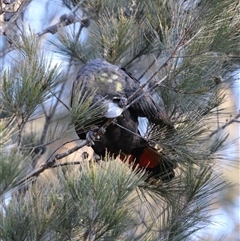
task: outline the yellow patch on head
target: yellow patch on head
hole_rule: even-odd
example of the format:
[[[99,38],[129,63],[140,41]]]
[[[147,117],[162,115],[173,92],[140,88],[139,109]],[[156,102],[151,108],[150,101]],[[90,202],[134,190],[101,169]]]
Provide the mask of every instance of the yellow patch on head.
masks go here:
[[[114,75],[116,74],[112,75],[112,79],[115,80],[118,78],[118,75]]]
[[[101,73],[100,78],[99,76],[100,80],[100,81],[105,82],[107,81],[108,83],[108,77],[109,77],[107,73]]]
[[[101,72],[101,77],[108,77],[108,73],[104,72],[102,74]]]
[[[116,82],[116,91],[118,92],[122,92],[123,91],[123,87],[121,83],[120,82]]]
[[[100,81],[105,82],[106,82],[106,78],[104,77],[100,77]]]

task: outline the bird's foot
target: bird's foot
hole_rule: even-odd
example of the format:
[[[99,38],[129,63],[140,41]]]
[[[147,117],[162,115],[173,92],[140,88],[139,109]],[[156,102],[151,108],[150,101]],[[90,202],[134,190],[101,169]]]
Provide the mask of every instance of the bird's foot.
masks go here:
[[[100,135],[101,135],[105,134],[106,130],[105,127],[101,126],[98,130],[97,140],[98,139],[100,139]]]
[[[92,146],[96,144],[94,142],[96,141],[96,137],[95,132],[91,131],[89,131],[86,135],[86,140],[88,144],[88,146]]]
[[[106,131],[106,129],[102,126],[96,131],[89,131],[86,135],[86,141],[87,141],[89,146],[95,145],[95,141],[98,140],[100,140],[102,134],[103,135]]]
[[[119,103],[118,104],[120,108],[124,108],[127,104],[128,102],[127,98],[122,96],[121,98],[120,96]]]
[[[118,101],[118,105],[120,108],[124,108],[127,104],[128,103],[128,99],[126,97],[122,96],[120,97],[115,97],[114,96],[113,101],[116,100]]]

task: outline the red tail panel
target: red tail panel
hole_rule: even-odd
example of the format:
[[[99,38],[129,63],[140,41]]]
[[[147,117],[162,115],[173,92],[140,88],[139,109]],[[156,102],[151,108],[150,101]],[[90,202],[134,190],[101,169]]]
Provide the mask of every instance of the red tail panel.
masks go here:
[[[147,168],[153,168],[157,166],[158,165],[159,165],[158,159],[159,161],[159,156],[157,152],[153,149],[149,147],[148,148],[144,148],[144,150],[141,156],[139,157],[138,162],[140,166],[140,167]]]
[[[130,163],[136,161],[136,165],[137,163],[139,166],[139,168],[153,168],[159,165],[159,156],[157,152],[152,148],[150,147],[146,147],[148,148],[144,148],[143,152],[140,157],[136,160],[133,155],[129,154],[125,154],[121,153],[120,156],[120,158],[124,163],[127,159]]]

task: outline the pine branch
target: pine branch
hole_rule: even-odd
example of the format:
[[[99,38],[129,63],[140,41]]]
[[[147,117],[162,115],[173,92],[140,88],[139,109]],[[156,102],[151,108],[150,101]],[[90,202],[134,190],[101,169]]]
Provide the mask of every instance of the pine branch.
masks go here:
[[[171,59],[175,57],[175,58],[179,56],[176,56],[177,52],[185,45],[185,41],[188,35],[189,34],[196,23],[195,22],[191,24],[188,29],[186,29],[183,35],[178,41],[176,45],[169,56],[165,59],[161,65],[148,79],[145,83],[128,98],[131,101],[142,89],[148,85],[151,81],[161,70],[161,69],[165,67]],[[153,66],[157,60],[155,58],[149,66],[142,74],[138,79],[139,80],[145,75],[147,70]],[[160,83],[164,81],[167,77],[164,77],[163,79],[156,84],[153,88],[153,89],[157,87]]]
[[[12,12],[13,14],[13,15],[10,20],[1,27],[0,28],[0,37],[1,35],[5,36],[9,44],[9,46],[3,50],[0,54],[0,58],[4,57],[6,54],[16,49],[16,46],[12,43],[14,42],[12,36],[11,37],[12,32],[11,31],[13,25],[16,24],[17,20],[19,17],[25,10],[29,4],[30,4],[31,0],[23,0],[16,4],[14,0],[14,2],[12,5],[12,6],[14,9],[17,5],[17,9]],[[1,6],[1,14],[5,12],[7,12],[2,8],[2,4]],[[18,5],[19,3],[19,7]]]
[[[24,183],[28,182],[29,181],[33,182],[36,179],[32,179],[35,177],[35,178],[40,175],[40,174],[46,170],[51,168],[55,168],[61,166],[81,164],[81,162],[71,162],[55,164],[57,160],[62,160],[60,159],[64,158],[80,149],[88,143],[86,142],[85,144],[85,142],[81,144],[76,146],[75,147],[70,149],[66,152],[60,154],[56,154],[54,157],[50,158],[48,158],[48,160],[36,170],[32,173],[17,183],[17,186],[19,186]]]
[[[0,34],[3,35],[7,36],[6,31],[7,30],[11,27],[9,26],[14,23],[17,19],[21,13],[23,13],[26,8],[27,8],[28,4],[30,4],[31,0],[22,0],[19,5],[17,9],[11,13],[15,13],[14,14],[8,23],[7,23],[0,29],[0,31],[1,29]],[[3,7],[1,10],[2,13],[6,11],[4,9],[3,11]],[[14,3],[13,5],[15,8],[16,3]],[[2,5],[0,6],[2,7]]]
[[[89,163],[83,160],[62,163],[58,162],[86,145],[90,145],[91,141],[86,140],[63,153],[57,153],[64,144],[51,153],[43,165],[19,181],[18,185],[28,184],[33,181],[46,170],[69,165],[81,165],[75,176],[69,170],[57,176],[58,181],[39,188],[37,182],[32,185],[37,187],[43,195],[37,195],[29,188],[23,195],[19,195],[4,209],[2,232],[6,228],[5,237],[17,237],[18,232],[31,230],[30,236],[39,235],[33,238],[29,238],[29,232],[24,236],[30,240],[51,238],[61,240],[105,239],[110,240],[194,240],[193,234],[207,224],[209,201],[217,191],[222,190],[218,177],[213,175],[211,164],[214,156],[225,139],[221,137],[217,140],[211,137],[233,123],[239,123],[240,112],[224,125],[220,126],[209,134],[208,126],[212,117],[217,119],[216,112],[221,118],[221,110],[217,107],[223,102],[223,97],[220,93],[223,89],[224,85],[214,83],[214,76],[221,74],[228,57],[223,56],[225,41],[221,42],[223,34],[216,35],[226,19],[221,17],[219,13],[225,14],[225,9],[214,9],[226,2],[230,4],[230,0],[218,1],[202,1],[200,6],[201,12],[195,17],[198,9],[182,10],[181,5],[174,1],[139,1],[139,5],[134,1],[110,1],[102,0],[78,1],[74,0],[75,8],[72,13],[84,2],[94,10],[100,10],[94,15],[100,17],[95,21],[102,24],[103,32],[101,38],[105,38],[104,33],[109,34],[106,38],[106,49],[111,47],[109,55],[111,59],[123,65],[132,61],[142,56],[145,62],[149,55],[158,56],[143,71],[141,78],[147,74],[151,75],[146,82],[128,100],[128,104],[123,110],[129,107],[142,96],[136,98],[137,94],[149,84],[148,92],[154,90],[157,100],[171,115],[171,119],[175,120],[176,133],[168,137],[160,127],[154,125],[149,137],[167,153],[167,158],[174,158],[179,165],[178,175],[168,184],[145,183],[128,185],[138,178],[138,170],[127,169],[128,175],[122,175],[118,165],[125,166],[119,161],[115,167],[111,161],[112,169],[106,169],[107,162],[85,168]],[[124,31],[129,34],[124,38],[126,51],[122,49],[122,39],[114,38],[120,36],[117,32],[120,10],[116,14],[114,9],[122,8],[124,3],[128,7],[131,3],[136,8],[141,5],[139,12],[143,11],[143,19],[136,19],[141,24],[131,25],[130,31]],[[79,127],[91,127],[91,120],[97,117],[98,109],[90,106],[92,95],[81,92],[80,106],[73,105],[71,118],[75,121],[74,116],[75,106],[79,115]],[[63,36],[63,46],[66,39],[65,57],[69,57],[71,65],[88,51],[81,51],[79,44],[83,23],[78,30],[73,30],[73,38]],[[49,27],[38,33],[38,37],[46,33],[55,33],[59,29],[59,36],[64,35],[62,27],[70,25],[77,20],[70,15],[62,15],[58,23]],[[90,40],[83,44],[82,48],[92,49],[86,59],[102,55],[101,49],[94,45]],[[147,53],[149,45],[140,43],[131,45],[132,40],[137,42],[133,35],[138,37],[144,35],[150,43],[152,52]],[[118,226],[114,226],[119,213],[124,216],[129,215],[125,220],[129,222],[130,226],[119,218],[120,227],[127,227],[119,231]],[[55,94],[51,90],[47,92],[69,111],[71,110],[61,101],[61,95]],[[127,231],[133,227],[139,230],[142,223],[148,235],[134,234],[134,230]],[[140,206],[141,210],[145,208],[146,214],[137,214],[129,208],[132,204],[136,210]],[[144,187],[143,195],[145,199],[139,195],[135,197],[132,191]],[[48,124],[53,115],[45,110],[45,114]],[[107,12],[113,14],[113,19],[101,18]],[[97,138],[102,135],[101,128],[93,134]],[[130,14],[125,16],[127,21],[135,14],[129,10]],[[44,139],[47,132],[51,135],[49,127],[44,128]],[[141,29],[142,34],[135,34],[135,28]],[[162,9],[166,8],[166,12],[159,12],[155,5]],[[52,215],[51,212],[56,206],[60,209]],[[115,119],[111,119],[104,127],[114,123]],[[138,215],[142,215],[140,222],[134,218]],[[163,58],[164,62],[157,66],[158,60]],[[111,35],[111,25],[114,21],[113,35]],[[156,33],[153,38],[149,38],[149,33]],[[149,69],[156,66],[156,70],[150,73]],[[129,202],[129,198],[135,198],[136,202]],[[27,105],[16,102],[22,108]],[[110,209],[113,199],[114,203],[114,209]],[[146,26],[154,28],[148,32]],[[20,151],[28,149],[20,146]],[[195,174],[200,165],[200,173]],[[32,93],[27,89],[27,96]],[[50,199],[49,204],[43,201]],[[0,130],[4,137],[5,131]],[[22,47],[24,55],[27,52]],[[150,25],[145,23],[151,20]],[[120,41],[111,43],[116,39]],[[234,33],[231,28],[229,33]],[[135,49],[131,52],[132,45]],[[127,179],[130,174],[132,179]],[[160,51],[160,43],[163,47]],[[46,146],[50,143],[38,146]],[[170,22],[165,26],[166,21]],[[26,69],[30,70],[27,64]],[[216,52],[220,48],[221,52]],[[21,72],[17,72],[21,77]]]
[[[91,141],[85,140],[82,143],[74,147],[63,153],[54,155],[60,147],[53,152],[48,158],[46,162],[37,170],[19,182],[18,181],[18,185],[22,184],[28,180],[33,179],[31,178],[36,177],[41,173],[46,170],[50,168],[57,167],[58,165],[61,166],[61,164],[55,164],[57,160],[60,160],[66,157],[80,149],[85,146],[91,144]],[[115,119],[108,119],[99,130],[94,133],[95,137],[98,138],[103,134],[102,129],[106,129],[114,120]],[[79,163],[77,162],[71,162],[74,164]],[[62,164],[65,165],[69,165],[67,164]]]
[[[217,133],[223,130],[228,126],[235,122],[238,123],[240,123],[240,121],[238,120],[240,117],[240,112],[239,110],[239,114],[238,114],[233,118],[225,124],[221,126],[210,134],[209,137],[209,138],[216,134]]]
[[[54,34],[64,27],[78,22],[82,24],[81,25],[80,29],[84,28],[82,27],[88,28],[90,24],[90,19],[89,17],[81,18],[77,18],[77,17],[73,15],[77,10],[78,8],[78,4],[73,10],[71,13],[61,15],[60,18],[59,22],[55,24],[50,26],[38,33],[37,34],[38,38],[45,34],[49,33]],[[10,45],[10,46],[0,53],[0,58],[4,57],[6,54],[16,49],[17,49],[17,47],[14,43],[15,41],[11,38],[6,30],[10,30],[8,25],[13,23],[17,19],[20,14],[27,6],[31,1],[32,0],[24,0],[19,7],[19,9],[17,10],[15,15],[11,19],[9,23],[3,26],[3,27],[0,33],[6,36]]]
[[[57,95],[51,91],[50,92],[57,100],[53,107],[51,109],[51,113],[49,114],[48,115],[46,111],[44,111],[45,118],[45,122],[44,126],[40,140],[40,143],[38,144],[43,144],[45,140],[51,120],[54,116],[58,105],[60,103],[69,111],[70,111],[69,107],[61,100],[61,97],[63,93],[66,83],[67,82],[63,83],[59,92],[58,95]],[[41,107],[44,109],[44,106]]]
[[[48,33],[54,34],[60,30],[58,29],[62,29],[61,28],[78,22],[81,23],[82,26],[88,28],[90,24],[90,18],[84,18],[80,19],[76,17],[72,14],[71,13],[69,14],[62,14],[64,15],[60,16],[60,20],[59,22],[55,24],[50,26],[38,33],[36,34],[40,37],[45,34]]]

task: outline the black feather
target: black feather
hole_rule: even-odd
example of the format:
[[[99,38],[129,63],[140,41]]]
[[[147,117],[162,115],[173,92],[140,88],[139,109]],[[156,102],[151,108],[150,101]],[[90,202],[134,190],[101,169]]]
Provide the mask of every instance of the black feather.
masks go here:
[[[154,176],[159,175],[162,180],[169,181],[174,175],[173,169],[177,166],[167,163],[167,158],[161,158],[161,155],[154,148],[150,147],[148,143],[140,134],[138,128],[138,117],[146,117],[149,121],[162,126],[173,128],[166,114],[162,111],[160,107],[156,105],[151,95],[143,90],[140,90],[135,97],[139,99],[117,117],[115,123],[110,124],[107,128],[104,134],[100,136],[100,139],[95,140],[92,147],[96,154],[103,156],[108,152],[115,156],[119,155],[121,153],[128,155],[132,155],[141,168],[145,168]],[[113,98],[120,97],[128,98],[140,88],[140,83],[129,73],[118,67],[107,62],[103,59],[95,59],[84,65],[79,71],[73,87],[73,98],[78,85],[84,85],[85,91],[95,91],[95,95],[93,98],[93,102],[102,98],[105,100],[113,101]],[[86,139],[86,134],[80,129],[76,128],[76,132],[81,139]],[[107,118],[105,117],[99,119],[97,123],[91,123],[100,127],[106,122]],[[150,161],[146,163],[145,164],[145,159]]]

